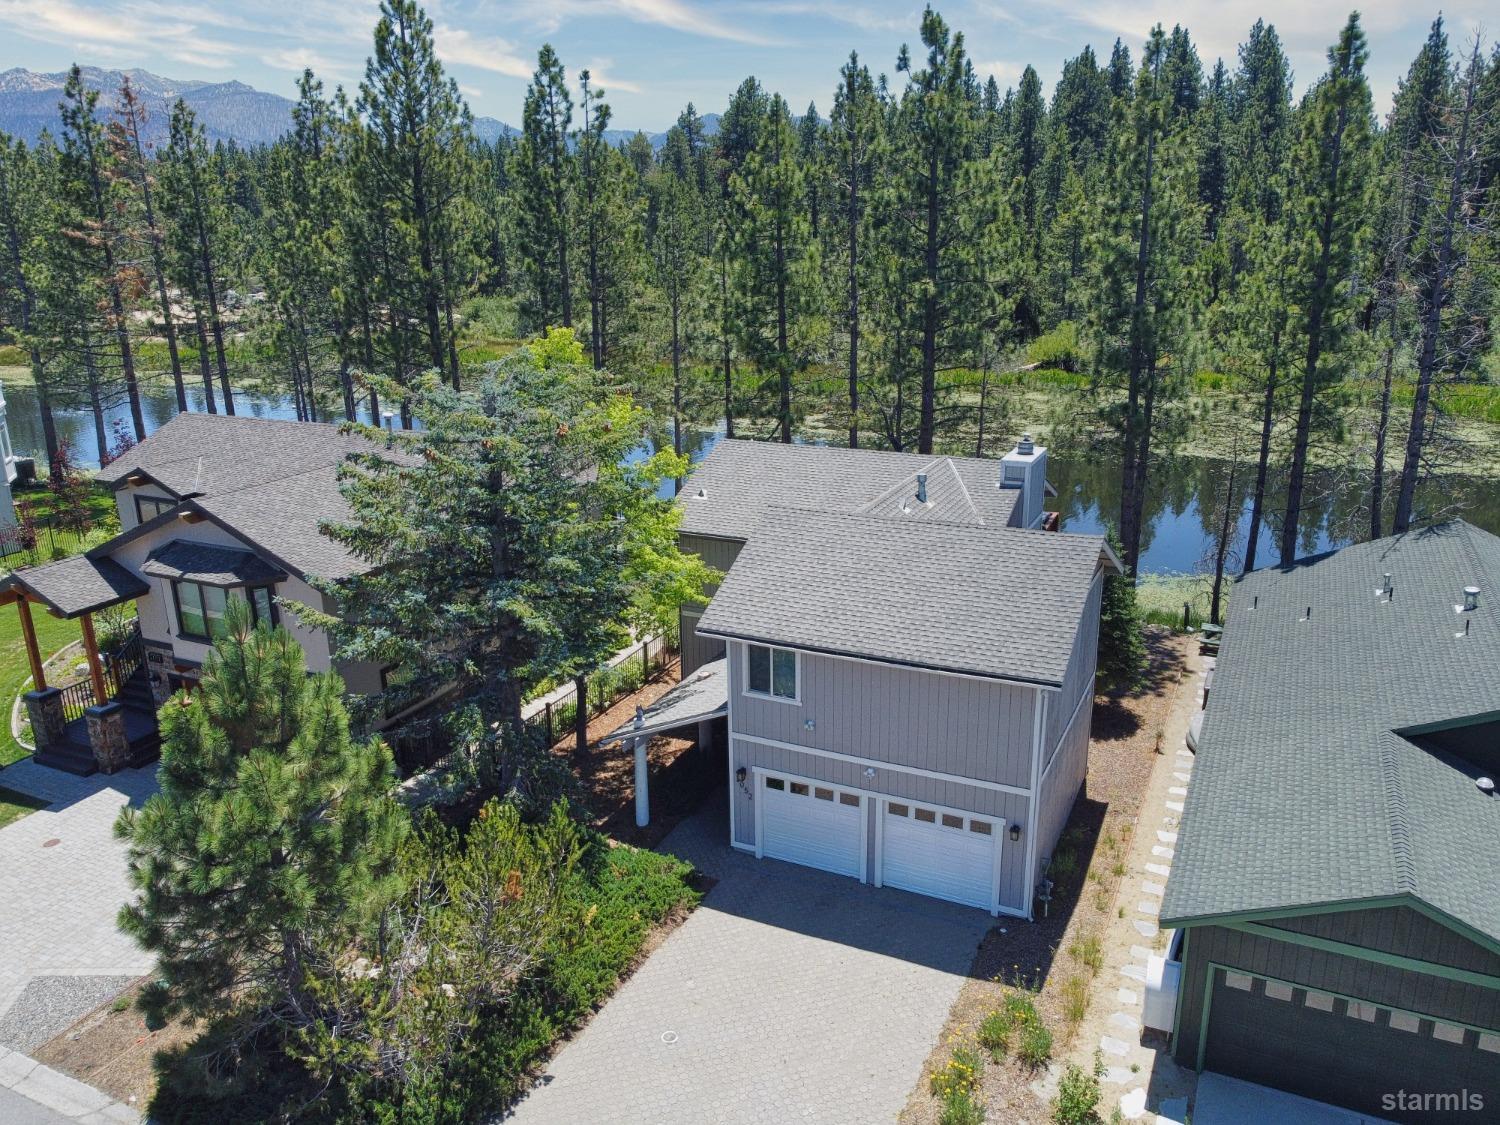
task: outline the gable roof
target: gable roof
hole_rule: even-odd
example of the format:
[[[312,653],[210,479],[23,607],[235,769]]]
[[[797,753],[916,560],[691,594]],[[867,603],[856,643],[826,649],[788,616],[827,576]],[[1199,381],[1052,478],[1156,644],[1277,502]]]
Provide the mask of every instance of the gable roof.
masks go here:
[[[1019,490],[999,488],[1001,461],[734,439],[723,439],[694,468],[677,502],[683,513],[680,529],[684,534],[748,540],[765,512],[776,505],[847,512],[864,511],[995,527],[1008,526],[1020,495]],[[929,505],[916,504],[916,476],[927,474]],[[899,513],[904,501],[911,511]]]
[[[0,578],[0,591],[18,591],[37,600],[62,617],[71,618],[142,596],[149,592],[149,586],[130,571],[112,560],[84,553],[39,566],[22,569]]]
[[[1114,566],[1103,537],[784,507],[768,509],[699,621],[697,632],[915,667],[1054,686],[1061,684],[1093,580],[1101,564]]]
[[[184,501],[182,508],[210,518],[276,563],[304,577],[343,578],[364,571],[366,564],[319,531],[323,524],[347,521],[351,510],[338,488],[337,469],[350,455],[379,448],[360,435],[342,433],[337,425],[260,419],[254,417],[180,413],[100,473],[98,479],[119,488],[134,475],[144,475]],[[91,553],[105,553],[121,540],[114,540]],[[382,455],[400,459],[401,451],[380,449]],[[171,513],[149,521],[171,520]]]
[[[1474,783],[1483,770],[1418,733],[1426,729],[1492,720],[1500,704],[1500,539],[1459,520],[1246,575],[1235,586],[1161,917],[1164,926],[1250,912],[1270,914],[1373,899],[1408,899],[1495,941],[1500,941],[1500,798],[1483,794]],[[1468,585],[1482,587],[1478,610],[1458,613]],[[1378,593],[1391,573],[1393,597]]]

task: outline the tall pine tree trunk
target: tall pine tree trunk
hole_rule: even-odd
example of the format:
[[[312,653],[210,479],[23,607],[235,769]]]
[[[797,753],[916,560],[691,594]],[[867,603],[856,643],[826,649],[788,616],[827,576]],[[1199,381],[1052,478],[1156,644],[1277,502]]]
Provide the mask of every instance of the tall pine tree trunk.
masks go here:
[[[924,277],[927,284],[924,291],[921,353],[922,357],[918,441],[918,453],[929,454],[933,451],[935,426],[936,367],[938,316],[939,248],[938,244],[940,212],[938,159],[935,147],[929,157],[924,254]]]
[[[194,317],[198,344],[197,348],[207,412],[211,414],[217,414],[214,385],[209,350],[209,344],[206,325],[201,306],[195,300],[194,307]]]
[[[1141,409],[1143,384],[1146,364],[1145,343],[1141,337],[1145,328],[1147,287],[1150,263],[1150,234],[1153,199],[1155,130],[1151,130],[1147,137],[1131,319],[1131,335],[1127,375],[1128,383],[1122,468],[1121,537],[1126,573],[1134,581],[1139,557],[1145,469],[1142,450],[1149,450],[1150,411],[1154,388],[1147,386],[1144,420]]]
[[[670,287],[671,345],[673,381],[673,442],[674,454],[680,458],[682,452],[681,401],[681,343],[680,320],[681,292],[675,278]],[[677,476],[674,482],[674,495],[680,492],[684,478]]]
[[[1274,421],[1274,408],[1278,379],[1278,361],[1280,338],[1280,325],[1273,329],[1272,358],[1269,366],[1262,407],[1261,426],[1256,478],[1252,495],[1252,502],[1247,542],[1242,573],[1248,573],[1255,568],[1258,543],[1264,515],[1264,506]]]
[[[1438,252],[1428,277],[1422,279],[1426,302],[1418,358],[1418,380],[1392,529],[1397,535],[1408,530],[1411,522],[1415,490],[1421,471],[1423,452],[1429,429],[1428,411],[1437,364],[1437,349],[1442,323],[1442,313],[1447,304],[1454,259],[1454,237],[1467,176],[1473,156],[1469,151],[1469,134],[1479,71],[1477,57],[1470,67],[1458,139],[1450,157],[1452,166]]]
[[[787,306],[785,239],[780,217],[782,209],[778,206],[774,250],[776,274],[778,401],[780,440],[790,445],[792,439],[791,396],[791,358],[789,352]]]
[[[1385,454],[1390,412],[1395,347],[1394,334],[1386,352],[1381,395],[1376,427],[1375,444],[1372,460],[1372,472],[1370,502],[1370,538],[1375,539],[1382,537],[1385,472]],[[1393,302],[1392,311],[1393,330],[1395,318]]]
[[[860,292],[858,280],[859,159],[857,130],[855,128],[850,147],[851,154],[849,172],[850,194],[849,219],[847,236],[848,250],[847,274],[849,333],[848,388],[850,418],[849,427],[849,448],[859,448],[859,390]],[[849,81],[852,99],[853,75],[851,71]]]

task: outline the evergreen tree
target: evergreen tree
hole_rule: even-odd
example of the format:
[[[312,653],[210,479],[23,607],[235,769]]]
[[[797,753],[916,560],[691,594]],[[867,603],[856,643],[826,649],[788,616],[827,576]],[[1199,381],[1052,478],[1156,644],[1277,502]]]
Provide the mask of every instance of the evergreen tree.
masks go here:
[[[590,348],[593,365],[596,370],[604,367],[603,322],[604,314],[599,262],[601,242],[604,237],[601,208],[606,169],[602,155],[608,147],[604,137],[611,115],[609,104],[603,100],[604,90],[592,87],[590,70],[580,71],[581,103],[583,126],[575,138],[582,198],[581,203],[590,306]]]
[[[556,763],[526,732],[520,710],[525,694],[556,675],[592,670],[634,612],[651,613],[670,600],[692,601],[711,574],[696,557],[680,554],[675,535],[676,508],[656,497],[656,483],[683,470],[668,451],[643,461],[628,458],[644,425],[644,415],[623,396],[607,396],[571,330],[558,330],[492,365],[462,393],[427,376],[409,390],[421,432],[404,439],[361,427],[373,440],[392,443],[394,453],[376,452],[348,464],[341,475],[351,519],[325,531],[370,566],[363,574],[323,587],[341,608],[339,618],[316,617],[335,637],[340,658],[398,667],[406,674],[368,704],[383,713],[437,697],[448,702],[434,714],[471,750],[486,786],[538,796]]]
[[[113,336],[137,441],[144,439],[146,433],[127,315],[128,296],[135,279],[117,258],[124,235],[113,172],[114,159],[109,149],[105,130],[97,116],[98,91],[85,87],[80,68],[76,64],[71,68],[60,107],[62,134],[59,185],[77,222],[69,236],[74,238],[108,299],[105,330]]]
[[[1110,694],[1122,694],[1132,690],[1140,684],[1146,668],[1146,651],[1143,633],[1143,618],[1137,605],[1135,582],[1131,575],[1106,574],[1104,581],[1100,610],[1096,676],[1099,689]],[[1110,534],[1110,546],[1118,553],[1120,546],[1118,537]]]
[[[828,240],[838,245],[830,249],[829,261],[841,263],[844,276],[842,320],[847,339],[848,439],[850,449],[859,446],[861,365],[860,352],[862,321],[861,294],[869,273],[870,198],[873,191],[883,143],[883,110],[869,69],[860,63],[855,52],[840,71],[841,81],[835,96],[828,139],[829,162],[834,182]]]
[[[41,245],[47,187],[44,167],[26,145],[0,132],[0,321],[16,331],[27,356],[42,423],[46,458],[49,468],[56,463],[60,446],[52,404],[53,390],[37,334],[39,326],[37,263],[43,252]]]
[[[394,778],[389,752],[379,740],[357,741],[351,735],[337,675],[307,675],[302,648],[286,628],[252,627],[248,605],[235,597],[225,615],[226,632],[212,645],[197,693],[180,695],[162,709],[161,790],[138,811],[126,808],[115,830],[128,843],[130,880],[142,897],[120,911],[119,925],[157,958],[157,978],[143,996],[156,1019],[182,1014],[206,1020],[251,1010],[250,1031],[263,1019],[300,1027],[311,1018],[307,980],[311,958],[336,935],[348,936],[398,889],[390,873],[408,818],[389,794]]]
[[[1127,575],[1135,577],[1140,553],[1148,475],[1157,439],[1171,421],[1177,386],[1183,377],[1193,262],[1200,227],[1196,199],[1196,171],[1184,135],[1171,133],[1174,88],[1167,80],[1168,41],[1158,25],[1147,44],[1133,100],[1116,102],[1119,121],[1100,194],[1095,251],[1096,293],[1090,303],[1090,327],[1097,354],[1096,384],[1105,422],[1117,437],[1121,461],[1120,536]]]
[[[193,303],[205,386],[212,402],[212,382],[208,375],[208,346],[210,335],[225,412],[233,416],[235,408],[226,355],[220,273],[228,256],[226,245],[230,223],[224,182],[213,174],[204,134],[192,109],[179,98],[171,114],[168,146],[162,161],[163,212],[169,226],[169,271]]]
[[[810,364],[814,340],[811,331],[816,298],[817,252],[804,204],[805,177],[799,162],[797,136],[786,104],[778,95],[772,98],[756,144],[730,181],[731,201],[734,213],[735,340],[775,396],[774,416],[780,441],[792,442],[794,378]]]
[[[1302,321],[1298,331],[1303,350],[1300,391],[1280,543],[1280,563],[1289,566],[1297,556],[1309,449],[1320,396],[1336,383],[1340,373],[1335,362],[1349,319],[1349,277],[1365,219],[1372,120],[1370,94],[1364,73],[1367,51],[1357,12],[1352,14],[1329,54],[1329,69],[1301,110],[1297,142],[1290,161],[1296,179],[1291,202],[1301,239],[1293,279]]]
[[[538,65],[526,95],[523,116],[523,135],[515,154],[516,203],[520,218],[522,251],[530,277],[534,321],[539,327],[557,323],[567,327],[573,323],[570,209],[576,175],[574,157],[567,144],[572,117],[572,101],[567,89],[565,70],[550,44],[544,44],[538,56]]]
[[[650,183],[655,221],[652,242],[652,255],[656,281],[666,299],[672,383],[671,410],[674,454],[682,455],[683,366],[694,313],[695,299],[702,281],[703,203],[694,178],[693,160],[686,131],[680,126],[674,126],[667,135],[660,166],[652,173]]]
[[[127,74],[123,79],[109,136],[115,176],[136,196],[134,209],[137,228],[130,232],[138,243],[143,243],[150,282],[155,288],[161,319],[161,330],[166,341],[179,413],[186,412],[188,407],[179,352],[175,319],[167,289],[164,240],[152,194],[155,175],[141,134],[147,120],[145,106],[136,93]]]

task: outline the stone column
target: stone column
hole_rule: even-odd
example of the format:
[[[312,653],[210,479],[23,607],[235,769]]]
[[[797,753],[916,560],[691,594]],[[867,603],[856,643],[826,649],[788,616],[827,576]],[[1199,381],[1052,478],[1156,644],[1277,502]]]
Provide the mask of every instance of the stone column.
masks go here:
[[[24,698],[32,730],[33,742],[37,751],[42,751],[65,740],[65,718],[61,691],[55,687],[25,693]]]
[[[130,765],[130,751],[123,707],[117,703],[112,702],[88,708],[85,712],[90,742],[98,768],[106,774],[111,774]]]

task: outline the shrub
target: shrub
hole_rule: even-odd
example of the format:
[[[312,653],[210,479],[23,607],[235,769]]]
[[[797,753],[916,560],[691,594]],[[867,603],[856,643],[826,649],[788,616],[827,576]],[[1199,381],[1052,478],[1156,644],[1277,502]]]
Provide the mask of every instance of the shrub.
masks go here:
[[[1101,1094],[1100,1083],[1104,1070],[1101,1058],[1096,1051],[1092,1073],[1074,1064],[1069,1064],[1060,1081],[1059,1090],[1052,1107],[1052,1120],[1058,1125],[1093,1125],[1101,1120],[1097,1109]]]
[[[987,1016],[980,1024],[977,1034],[978,1041],[997,1062],[1002,1058],[1008,1049],[1013,1032],[1013,1020],[1006,1012],[996,1011]]]
[[[977,1087],[983,1074],[984,1059],[975,1045],[966,1041],[959,1041],[954,1044],[949,1060],[931,1075],[930,1090],[934,1095],[946,1101],[960,1094],[965,1095],[971,1094]]]
[[[944,1099],[943,1108],[939,1119],[940,1125],[982,1125],[986,1118],[985,1108],[970,1091],[956,1091]]]
[[[1079,343],[1077,324],[1065,320],[1051,331],[1032,341],[1027,350],[1027,357],[1030,362],[1044,368],[1056,368],[1071,373],[1079,370],[1082,354]]]
[[[1056,883],[1060,884],[1068,880],[1076,873],[1078,864],[1076,853],[1068,846],[1059,846],[1053,855],[1048,868],[1048,874]]]
[[[1096,975],[1101,971],[1104,958],[1102,943],[1098,934],[1091,934],[1074,940],[1069,949],[1070,956],[1088,968],[1091,974]]]
[[[1081,1023],[1087,1011],[1089,1001],[1087,977],[1079,975],[1072,975],[1065,980],[1061,988],[1064,1018],[1071,1027]]]
[[[1016,1058],[1025,1065],[1034,1070],[1046,1064],[1051,1057],[1053,1042],[1053,1035],[1033,1012],[1033,1018],[1022,1025],[1016,1048]]]

